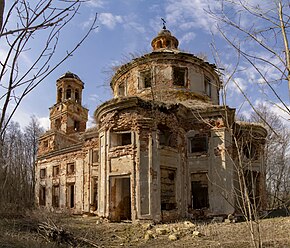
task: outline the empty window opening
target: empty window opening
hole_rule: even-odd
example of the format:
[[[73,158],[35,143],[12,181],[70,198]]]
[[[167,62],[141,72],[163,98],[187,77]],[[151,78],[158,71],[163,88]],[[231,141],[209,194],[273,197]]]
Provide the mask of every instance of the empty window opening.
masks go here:
[[[58,88],[58,92],[57,101],[58,103],[62,101],[62,88],[60,88],[59,90]]]
[[[59,206],[60,194],[60,190],[59,185],[53,185],[52,188],[52,206],[58,208]]]
[[[243,148],[243,153],[246,157],[248,159],[258,159],[258,154],[257,150],[256,145],[255,145],[252,143],[247,143]]]
[[[152,79],[151,70],[147,70],[145,71],[141,71],[140,74],[140,78],[139,87],[140,89],[147,88],[151,87],[152,83]]]
[[[259,188],[260,182],[260,173],[256,171],[246,170],[244,173],[245,177],[246,187],[251,204],[253,204],[258,207],[260,202],[259,197],[260,199],[260,192]]]
[[[72,94],[71,95],[72,91],[70,87],[68,87],[66,91],[66,99],[70,99]]]
[[[42,168],[44,169],[40,169],[40,178],[43,179],[46,177],[46,168]]]
[[[193,137],[190,137],[189,140],[189,151],[190,153],[203,152],[207,152],[208,150],[208,140],[207,136],[201,136],[197,135]]]
[[[47,148],[48,146],[48,140],[44,140],[43,143],[43,147]]]
[[[92,181],[92,189],[93,187],[92,196],[92,206],[91,206],[93,211],[96,211],[98,208],[98,178],[93,178]]]
[[[125,83],[124,82],[120,84],[118,88],[118,96],[125,96]]]
[[[53,177],[55,177],[59,176],[60,170],[60,168],[58,164],[57,166],[53,166]]]
[[[80,129],[80,121],[75,120],[74,123],[74,129],[75,131],[79,131]]]
[[[162,42],[160,41],[158,41],[156,47],[157,45],[157,49],[162,48]]]
[[[77,102],[78,104],[79,100],[79,91],[77,90],[75,90],[75,102]]]
[[[75,184],[68,184],[67,189],[67,204],[68,208],[74,208],[75,206]]]
[[[75,163],[68,163],[67,166],[67,174],[74,174],[75,172]]]
[[[170,40],[166,40],[166,47],[169,48],[170,48],[171,43]]]
[[[130,145],[132,143],[131,138],[131,132],[126,132],[122,133],[111,133],[111,147],[121,146]]]
[[[61,128],[61,118],[59,118],[55,120],[55,126],[56,130],[60,130]]]
[[[99,151],[97,150],[93,150],[92,153],[92,161],[93,165],[94,163],[98,163],[99,159]]]
[[[174,67],[173,68],[173,84],[177,86],[182,86],[182,87],[186,86],[186,73],[187,69],[186,68]]]
[[[204,84],[205,94],[210,97],[211,97],[211,82],[210,78],[209,78],[205,76],[204,79]]]
[[[175,180],[176,182],[175,170],[165,169],[161,168],[161,210],[169,210],[176,209],[176,184]]]
[[[192,205],[192,209],[198,209],[209,208],[208,188],[208,181],[207,174],[205,173],[194,173],[192,174],[191,175],[191,195]]]
[[[131,195],[130,182],[130,178],[111,178],[110,181],[110,216],[111,220],[116,221],[127,220],[131,220]]]
[[[158,125],[159,135],[159,145],[164,146],[176,147],[177,143],[176,139],[174,139],[173,134],[173,132],[167,126],[163,125]]]
[[[44,186],[40,186],[39,193],[39,205],[41,206],[45,206],[46,204],[46,188]]]

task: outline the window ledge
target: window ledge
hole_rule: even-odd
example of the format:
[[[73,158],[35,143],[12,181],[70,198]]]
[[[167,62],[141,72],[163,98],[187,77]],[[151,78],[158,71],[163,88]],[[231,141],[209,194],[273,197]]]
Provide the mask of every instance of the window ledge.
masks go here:
[[[192,153],[188,153],[188,157],[209,157],[209,154],[206,152],[196,152]]]
[[[113,152],[117,150],[125,149],[132,148],[132,144],[128,144],[130,145],[122,145],[111,147],[109,148],[109,152]]]
[[[159,149],[168,150],[170,150],[176,152],[178,151],[178,149],[174,147],[163,145],[159,145]]]

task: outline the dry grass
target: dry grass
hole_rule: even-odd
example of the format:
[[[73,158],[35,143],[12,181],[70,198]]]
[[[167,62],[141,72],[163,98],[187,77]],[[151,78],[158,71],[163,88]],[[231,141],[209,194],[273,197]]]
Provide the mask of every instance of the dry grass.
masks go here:
[[[0,218],[0,247],[40,247],[44,248],[49,247],[69,247],[68,245],[49,242],[37,233],[35,227],[37,222],[42,221],[53,220],[55,224],[71,232],[78,237],[83,237],[93,241],[100,247],[118,247],[122,246],[127,247],[201,247],[246,248],[251,247],[250,236],[245,222],[232,224],[228,223],[215,223],[211,224],[199,223],[194,227],[186,228],[182,222],[167,224],[160,224],[152,226],[151,230],[154,235],[153,239],[145,240],[144,237],[147,231],[144,224],[139,224],[133,225],[129,223],[109,223],[105,221],[100,221],[99,217],[87,217],[49,214],[45,213],[34,213],[24,218],[4,217]],[[263,247],[290,247],[290,217],[267,219],[261,221]],[[170,241],[167,236],[171,233],[178,233],[180,238],[176,241]],[[168,231],[166,235],[156,235],[156,228],[164,228]],[[195,230],[203,234],[201,237],[193,237],[191,232]],[[78,247],[86,247],[82,245]]]

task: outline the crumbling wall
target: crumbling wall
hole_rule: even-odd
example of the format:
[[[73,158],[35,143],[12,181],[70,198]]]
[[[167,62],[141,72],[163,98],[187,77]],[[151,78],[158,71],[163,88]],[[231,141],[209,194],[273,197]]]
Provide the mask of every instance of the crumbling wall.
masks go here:
[[[98,163],[92,161],[92,150],[98,150],[98,137],[87,138],[81,146],[73,148],[69,147],[56,152],[52,157],[49,152],[47,155],[43,154],[38,159],[35,170],[36,172],[36,202],[39,203],[39,193],[41,187],[45,187],[46,195],[46,202],[45,207],[54,211],[68,211],[75,213],[89,212],[92,201],[92,192],[94,185],[92,181],[92,177],[98,177]],[[52,193],[55,192],[55,189],[59,190],[59,198],[58,203],[54,204],[57,198],[53,197]],[[45,169],[46,173],[45,177],[41,178],[40,171]]]
[[[138,96],[144,99],[153,99],[159,101],[172,101],[174,98],[178,101],[175,94],[178,91],[185,91],[192,92],[199,96],[203,97],[207,100],[211,100],[214,104],[219,104],[218,90],[220,86],[220,82],[218,76],[211,65],[205,63],[201,63],[201,60],[193,56],[185,54],[174,54],[164,53],[154,54],[152,53],[121,67],[115,75],[112,82],[114,97],[133,96]],[[184,85],[174,85],[174,68],[185,69],[185,79]],[[151,74],[151,81],[150,86],[145,87],[142,83],[142,72],[149,71]],[[205,77],[208,78],[211,89],[210,96],[205,87]],[[124,89],[121,95],[119,88],[121,84]]]

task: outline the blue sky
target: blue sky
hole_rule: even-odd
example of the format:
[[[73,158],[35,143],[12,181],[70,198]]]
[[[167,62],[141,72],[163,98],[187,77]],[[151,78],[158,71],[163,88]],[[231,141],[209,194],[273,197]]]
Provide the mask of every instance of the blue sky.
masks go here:
[[[151,51],[150,42],[162,28],[161,17],[165,19],[167,28],[180,41],[179,48],[187,52],[206,55],[210,63],[214,63],[212,44],[217,47],[219,57],[222,62],[222,67],[226,68],[225,74],[231,71],[235,62],[236,54],[221,36],[216,28],[217,21],[208,15],[205,11],[210,5],[212,9],[218,8],[218,1],[212,0],[162,0],[92,0],[83,4],[76,17],[62,34],[58,49],[59,56],[63,54],[85,33],[95,13],[98,13],[97,28],[74,54],[74,55],[58,68],[25,99],[17,111],[13,119],[23,126],[27,125],[31,115],[35,115],[47,130],[48,126],[49,108],[56,102],[56,91],[55,82],[65,72],[70,71],[78,75],[86,85],[83,94],[83,103],[89,110],[90,120],[92,121],[94,111],[98,105],[113,97],[109,86],[111,67],[129,61],[131,54],[143,54]],[[261,82],[261,77],[251,68],[241,61],[235,79],[255,105],[260,102],[266,102],[272,110],[288,118],[280,109],[271,104],[277,102],[267,87]],[[247,115],[250,111],[250,107],[245,101],[243,96],[234,83],[228,83],[227,88],[227,105],[238,109],[242,106],[240,113]],[[285,82],[273,85],[288,105],[287,86]],[[244,43],[247,49],[262,53],[249,43]],[[245,25],[253,23],[246,16],[243,21]],[[264,68],[268,74],[276,74],[270,69]],[[265,4],[271,0],[264,1],[252,0]],[[26,60],[32,60],[32,55],[28,54]]]

